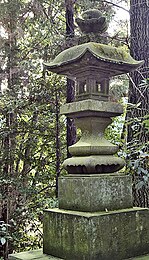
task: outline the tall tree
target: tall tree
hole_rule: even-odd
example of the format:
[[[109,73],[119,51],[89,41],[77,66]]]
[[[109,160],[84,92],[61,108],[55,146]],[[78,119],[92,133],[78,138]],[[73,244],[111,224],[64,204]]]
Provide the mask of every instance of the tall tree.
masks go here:
[[[133,113],[136,117],[137,115],[142,117],[148,113],[149,109],[149,92],[147,84],[141,85],[142,81],[149,78],[149,43],[148,45],[149,37],[149,5],[147,1],[141,0],[131,0],[130,3],[130,36],[131,34],[130,41],[130,47],[131,55],[137,60],[144,60],[144,63],[139,70],[132,73],[131,74],[131,78],[129,96],[129,102],[133,104],[139,104],[140,102],[140,108],[142,109],[134,109],[132,112],[131,116],[133,119]],[[145,134],[145,130],[144,128],[144,132],[142,128],[141,136],[140,134],[139,138],[142,143],[147,140],[147,135]],[[131,140],[132,136],[131,128],[129,128],[129,131],[128,140]]]
[[[5,24],[6,28],[7,36],[7,41],[5,44],[5,52],[7,52],[7,62],[4,64],[6,65],[7,81],[8,82],[7,87],[12,100],[16,98],[17,87],[18,81],[18,70],[17,57],[18,51],[16,38],[17,20],[18,15],[20,8],[20,0],[15,0],[11,1],[9,0],[5,3],[3,3],[7,11],[5,18],[7,17],[7,24]],[[2,144],[3,143],[2,148],[5,152],[5,156],[3,165],[2,170],[4,175],[7,179],[11,179],[14,174],[14,164],[15,156],[14,152],[16,148],[16,144],[14,126],[18,125],[17,124],[17,118],[13,107],[9,107],[5,113],[5,126],[8,130],[3,138]],[[9,224],[9,220],[12,213],[12,201],[13,201],[12,197],[16,198],[16,191],[14,188],[12,192],[10,184],[3,186],[3,191],[5,194],[5,198],[2,209],[2,219],[4,223]],[[4,259],[7,260],[8,258],[8,239],[4,245]]]
[[[72,41],[71,41],[74,36],[74,7],[76,0],[65,0],[66,10],[65,17],[66,15],[66,40],[68,43],[68,47],[71,47],[72,43]],[[71,157],[71,155],[68,150],[68,147],[74,144],[76,140],[76,129],[75,124],[73,119],[67,118],[67,157]],[[67,78],[67,95],[66,102],[69,103],[74,101],[75,91],[75,82],[72,80]]]
[[[130,0],[130,34],[131,32],[130,45],[131,55],[137,60],[144,60],[143,66],[138,70],[130,74],[129,101],[128,99],[129,103],[134,104],[131,108],[127,113],[128,125],[128,147],[132,148],[130,151],[130,157],[134,171],[135,175],[142,180],[144,174],[147,174],[147,153],[148,147],[147,149],[148,136],[145,122],[149,111],[149,56],[149,6],[148,1],[140,0]],[[148,200],[141,199],[139,202],[136,202],[137,205],[144,206],[148,204]],[[143,156],[141,160],[141,153]]]
[[[13,238],[12,245],[9,249],[22,248],[28,244],[30,234],[24,232],[28,226],[37,233],[35,237],[30,239],[29,244],[34,247],[41,245],[41,233],[39,229],[40,223],[39,218],[41,214],[40,208],[46,207],[51,198],[55,196],[55,181],[56,173],[59,174],[60,165],[59,160],[60,160],[58,151],[59,147],[59,139],[58,116],[60,103],[64,96],[63,90],[64,82],[57,77],[50,76],[44,77],[44,73],[41,63],[45,57],[45,52],[48,47],[48,58],[52,59],[55,54],[60,51],[62,36],[65,30],[63,16],[64,11],[62,6],[62,2],[53,1],[23,0],[7,0],[1,2],[0,13],[1,25],[5,33],[3,39],[3,48],[1,53],[3,61],[2,63],[0,58],[1,72],[1,76],[5,81],[6,91],[1,91],[0,112],[0,219],[6,224],[11,224],[11,234]],[[0,240],[3,244],[3,249],[0,255],[7,259],[8,257],[8,247],[7,234],[3,234],[0,222]],[[56,87],[62,90],[56,93],[55,88],[55,83],[60,82]],[[64,129],[64,122],[61,121],[60,129]],[[36,223],[32,222],[36,219]],[[17,244],[16,239],[19,241]]]

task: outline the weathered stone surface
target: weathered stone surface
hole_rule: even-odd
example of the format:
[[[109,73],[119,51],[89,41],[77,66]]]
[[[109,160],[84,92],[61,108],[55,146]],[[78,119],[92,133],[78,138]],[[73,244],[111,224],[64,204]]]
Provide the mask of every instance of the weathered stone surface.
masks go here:
[[[141,256],[133,258],[129,258],[129,260],[131,259],[132,260],[149,260],[149,255],[143,255],[145,256]]]
[[[84,177],[75,175],[70,177],[59,177],[59,209],[65,209],[90,212],[115,210],[119,209],[130,208],[132,207],[132,189],[131,176],[121,176],[119,173],[114,175],[103,175],[91,176],[89,175]]]
[[[102,33],[106,31],[108,26],[106,20],[107,19],[103,16],[102,15],[100,11],[96,9],[91,9],[86,11],[82,14],[82,18],[76,18],[76,20],[75,20],[82,32],[87,34],[90,33]]]
[[[96,100],[86,99],[88,100],[77,101],[72,103],[68,103],[61,106],[60,111],[60,113],[68,116],[69,117],[74,118],[95,116],[108,117],[113,117],[121,115],[123,112],[123,108],[120,104],[113,102],[108,102]]]
[[[82,174],[82,176],[85,174],[110,174],[114,172],[116,172],[124,167],[125,163],[125,161],[121,158],[111,155],[93,155],[89,156],[75,156],[71,158],[66,159],[63,164],[63,167],[71,174]]]
[[[116,211],[105,213],[101,212],[93,213],[86,213],[56,209],[45,211],[44,224],[44,253],[50,254],[55,256],[64,258],[66,260],[113,260],[119,260],[137,256],[149,253],[149,209],[136,208],[130,209]]]
[[[124,49],[97,43],[93,42],[89,42],[69,48],[60,53],[53,61],[49,63],[45,63],[46,68],[53,72],[64,75],[68,77],[73,77],[76,75],[80,74],[80,72],[88,69],[91,71],[96,71],[96,75],[100,74],[105,76],[110,77],[118,75],[129,72],[137,68],[143,64],[143,61],[137,61],[132,58]]]
[[[32,251],[26,252],[13,254],[9,256],[9,260],[37,260],[35,259],[42,260],[64,260],[61,258],[59,258],[48,255],[43,254],[42,251],[43,250],[34,250]],[[149,255],[145,255],[143,256],[136,257],[134,258],[130,258],[126,260],[149,260]]]
[[[80,140],[69,148],[69,152],[74,156],[65,160],[63,166],[72,175],[66,178],[60,178],[59,200],[61,209],[45,210],[44,225],[44,253],[64,258],[66,260],[119,260],[124,259],[142,254],[149,253],[149,209],[132,208],[131,185],[130,177],[122,176],[111,176],[111,173],[116,172],[125,165],[124,160],[113,155],[117,152],[118,147],[111,144],[104,138],[104,131],[107,125],[111,123],[111,117],[122,114],[122,108],[120,105],[108,102],[109,94],[109,82],[111,77],[132,71],[142,65],[144,61],[136,61],[126,52],[123,49],[93,42],[89,42],[83,44],[77,45],[62,52],[50,63],[45,64],[48,70],[64,75],[76,81],[75,98],[80,101],[65,105],[61,109],[61,113],[71,118],[75,118],[78,125],[82,132],[82,136]],[[80,22],[80,26],[85,33],[91,31],[94,33],[104,32],[106,25],[105,18],[101,16],[99,12],[87,11]],[[101,25],[96,28],[96,24]],[[109,173],[109,177],[104,175]],[[85,27],[89,24],[90,28]],[[75,177],[75,175],[83,175]],[[85,176],[88,174],[93,176]],[[100,179],[98,174],[101,174]]]
[[[48,255],[43,254],[42,250],[32,250],[34,251],[23,252],[15,254],[13,254],[9,255],[9,260],[38,260],[36,259],[41,260],[61,260],[63,259],[59,258]]]
[[[86,118],[82,117],[84,118],[80,118],[76,119],[76,124],[81,130],[82,135],[79,141],[73,145],[69,147],[69,151],[73,156],[77,156],[100,155],[104,155],[115,154],[118,150],[118,146],[114,145],[104,138],[104,131],[107,126],[111,123],[111,119],[109,118],[90,117]]]
[[[63,166],[70,174],[91,174],[108,173],[112,173],[117,171],[124,167],[125,163],[123,159],[117,157],[111,156],[118,151],[118,147],[110,143],[104,136],[104,130],[112,121],[110,117],[111,116],[117,113],[117,115],[122,113],[123,110],[121,106],[116,104],[112,108],[112,103],[105,102],[92,100],[85,100],[87,101],[74,102],[76,103],[67,106],[65,111],[69,112],[69,116],[73,117],[77,117],[75,121],[77,126],[81,129],[82,135],[79,141],[73,145],[69,147],[69,152],[74,156],[71,158],[69,158],[64,161]],[[86,113],[90,111],[93,115],[85,117],[85,115],[81,115],[82,111]],[[106,115],[105,116],[97,115],[99,111]],[[63,111],[65,115],[67,113]]]

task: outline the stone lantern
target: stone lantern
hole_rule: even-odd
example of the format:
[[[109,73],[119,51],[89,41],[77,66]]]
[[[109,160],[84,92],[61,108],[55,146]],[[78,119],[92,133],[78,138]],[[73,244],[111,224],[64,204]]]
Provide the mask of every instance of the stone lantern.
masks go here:
[[[104,138],[104,130],[111,122],[111,118],[119,115],[123,113],[122,106],[116,103],[108,101],[109,93],[109,83],[110,77],[126,73],[138,67],[143,62],[138,62],[132,59],[131,56],[121,49],[102,44],[92,42],[88,42],[68,49],[59,54],[54,61],[46,65],[49,70],[72,78],[76,81],[76,101],[71,104],[66,104],[62,106],[61,113],[71,118],[75,118],[77,126],[82,129],[82,137],[78,142],[69,148],[69,150],[73,157],[68,159],[64,162],[64,167],[70,174],[96,174],[111,173],[119,170],[125,165],[124,161],[120,158],[112,156],[118,151],[118,147],[114,146]]]
[[[112,122],[111,118],[123,114],[123,109],[121,105],[108,100],[109,94],[109,82],[111,77],[127,73],[139,67],[144,62],[134,60],[127,52],[122,49],[95,42],[88,42],[70,48],[60,53],[52,62],[45,64],[48,70],[74,79],[76,83],[76,94],[74,102],[66,104],[61,107],[61,113],[71,118],[74,118],[77,126],[81,129],[82,135],[79,141],[75,144],[69,147],[72,157],[65,160],[63,166],[68,172],[68,176],[59,178],[59,209],[51,209],[45,211],[44,225],[44,253],[52,255],[69,260],[118,260],[138,255],[138,253],[145,253],[149,252],[149,242],[145,241],[138,244],[142,236],[146,232],[149,239],[149,228],[146,228],[146,224],[142,217],[149,214],[147,209],[132,208],[132,199],[131,176],[127,176],[119,172],[125,164],[124,160],[115,155],[119,148],[104,138],[104,130]],[[85,12],[82,20],[77,20],[77,22],[83,32],[88,33],[88,25],[92,34],[102,34],[107,27],[106,21],[98,10],[90,10]]]

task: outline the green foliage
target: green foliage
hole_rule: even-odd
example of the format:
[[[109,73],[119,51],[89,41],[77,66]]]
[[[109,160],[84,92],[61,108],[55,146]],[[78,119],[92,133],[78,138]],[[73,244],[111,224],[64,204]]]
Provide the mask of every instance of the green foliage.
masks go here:
[[[149,144],[148,140],[149,126],[148,124],[149,120],[148,105],[145,100],[146,96],[144,96],[145,91],[149,88],[148,79],[144,79],[138,87],[140,91],[138,97],[139,103],[135,104],[128,104],[128,109],[127,113],[128,115],[127,120],[127,124],[129,136],[129,141],[127,145],[127,172],[132,174],[133,180],[134,205],[138,206],[149,207],[149,188],[148,184],[149,178]]]
[[[9,229],[10,225],[9,224],[5,224],[4,221],[0,221],[0,243],[2,246],[6,244],[7,241],[11,239],[11,237],[9,233]]]
[[[147,124],[149,116],[147,115],[144,116],[140,118],[133,118],[132,121],[129,121],[128,124],[131,124],[132,134],[133,132],[133,137],[132,141],[129,142],[127,146],[128,147],[127,154],[127,172],[132,173],[134,176],[136,183],[136,189],[138,190],[142,188],[144,186],[148,185],[149,175],[149,170],[148,172],[149,164],[148,157],[149,159],[148,147],[149,143],[148,142],[140,143],[139,138],[139,136],[142,132],[145,127],[147,135],[149,128]]]
[[[9,252],[35,249],[42,246],[42,224],[43,209],[50,207],[57,207],[58,203],[55,197],[56,177],[62,170],[61,164],[66,156],[65,132],[66,122],[64,118],[59,116],[60,105],[64,102],[66,94],[65,85],[67,84],[63,78],[46,72],[43,66],[43,61],[51,60],[57,54],[65,48],[65,10],[64,1],[48,0],[36,0],[32,1],[28,0],[3,0],[0,9],[1,24],[5,33],[0,36],[1,54],[0,68],[1,72],[0,82],[1,86],[0,97],[0,199],[0,217],[3,221],[0,226],[0,238],[2,243],[9,239]],[[114,14],[112,10],[112,6],[99,1],[82,1],[77,1],[75,14],[88,8],[103,8],[103,14],[107,16],[110,21]],[[107,131],[108,138],[118,145],[123,146],[123,141],[121,137],[123,130],[124,116],[116,118]],[[116,100],[125,95],[126,89],[118,83],[121,81],[117,82],[118,88],[111,89],[111,96],[116,96]],[[142,123],[148,128],[148,119],[146,116]],[[141,148],[142,154],[144,153],[144,148]]]
[[[61,172],[61,163],[64,159],[66,153],[65,136],[64,132],[65,128],[65,121],[59,118],[59,108],[65,97],[65,82],[63,78],[45,72],[42,64],[44,60],[51,59],[61,50],[60,47],[64,38],[63,33],[65,29],[63,16],[64,10],[62,4],[55,1],[19,1],[13,0],[8,2],[3,1],[2,6],[3,13],[1,17],[2,24],[5,30],[2,47],[3,57],[3,62],[0,64],[3,77],[0,96],[0,185],[1,202],[0,213],[0,218],[5,221],[3,225],[11,225],[10,232],[12,239],[9,243],[9,253],[13,250],[22,251],[41,247],[42,243],[42,219],[43,209],[48,207],[57,206],[57,200],[55,199],[56,175],[56,163],[57,159],[56,154],[56,135],[59,134],[60,145],[62,152],[59,159]],[[57,134],[57,122],[61,131]],[[58,95],[58,102],[56,102]]]
[[[125,118],[124,113],[123,115],[118,117],[114,118],[112,124],[107,128],[105,133],[107,138],[108,139],[114,144],[120,146],[124,145],[123,144],[124,140],[122,140],[123,126],[124,126]]]
[[[17,250],[28,249],[32,249],[41,246],[42,240],[41,222],[42,211],[45,207],[49,207],[51,202],[49,198],[54,197],[55,193],[55,186],[56,142],[56,125],[55,118],[56,114],[55,107],[55,91],[59,91],[64,92],[61,89],[64,83],[57,77],[52,78],[48,77],[48,81],[43,83],[43,79],[36,80],[36,84],[31,82],[31,87],[28,86],[29,96],[25,94],[14,99],[12,96],[2,96],[1,100],[3,108],[1,112],[1,127],[0,131],[1,135],[0,170],[2,179],[1,180],[1,191],[3,199],[9,210],[9,223],[13,222],[11,229],[14,243],[13,246],[17,248]],[[10,115],[15,115],[15,120],[8,127],[7,123],[6,116],[12,117]],[[6,147],[2,144],[8,137],[12,146]],[[5,165],[10,165],[12,168],[12,173],[11,171],[4,173]],[[62,132],[61,139],[61,147],[63,147],[64,137]],[[60,124],[61,129],[64,129],[64,123],[61,119]],[[60,98],[62,101],[63,97]]]

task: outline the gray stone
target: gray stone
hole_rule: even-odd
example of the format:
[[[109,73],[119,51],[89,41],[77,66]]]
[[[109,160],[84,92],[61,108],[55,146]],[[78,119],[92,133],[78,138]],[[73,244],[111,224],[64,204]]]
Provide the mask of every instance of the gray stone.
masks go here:
[[[58,74],[64,75],[76,81],[75,96],[76,102],[62,106],[61,113],[71,118],[75,118],[76,124],[81,130],[82,136],[77,143],[69,147],[69,151],[73,157],[65,160],[63,166],[68,172],[70,177],[59,178],[59,204],[61,209],[45,210],[44,225],[44,253],[64,258],[66,260],[119,260],[137,256],[141,254],[149,253],[149,209],[132,208],[131,177],[110,174],[123,168],[125,164],[124,160],[113,155],[117,152],[118,148],[105,139],[104,134],[104,130],[111,122],[111,117],[120,115],[123,111],[122,106],[111,102],[107,102],[109,97],[109,86],[110,78],[117,75],[130,72],[143,64],[143,61],[136,61],[126,52],[123,49],[94,42],[90,42],[72,47],[62,52],[51,62],[45,64],[47,69]],[[80,28],[83,24],[83,32],[87,32],[91,31],[94,33],[104,32],[106,25],[104,17],[99,17],[99,12],[94,10],[86,12],[82,20],[78,19]],[[86,28],[87,23],[91,28]],[[83,21],[86,16],[87,20]]]
[[[110,46],[93,42],[86,43],[69,48],[63,51],[58,55],[56,57],[52,62],[48,63],[43,63],[49,71],[59,74],[65,75],[70,78],[80,76],[81,73],[84,74],[84,72],[88,71],[97,76],[107,78],[126,73],[136,69],[143,64],[143,61],[137,61],[132,58],[129,53],[121,48]]]
[[[149,253],[149,209],[137,208],[132,209],[128,209],[104,213],[102,212],[92,213],[69,211],[57,209],[47,210],[45,211],[44,222],[44,253],[64,258],[66,260],[121,260]]]
[[[41,249],[37,250],[29,251],[26,252],[18,253],[10,255],[9,256],[9,260],[37,260],[35,259],[42,260],[64,260],[61,258],[59,258],[48,255],[48,256],[44,254],[43,254]],[[134,258],[130,258],[126,260],[149,260],[149,255],[145,255],[143,256],[136,257]]]
[[[136,257],[135,257],[127,259],[125,260],[149,260],[149,255],[145,255],[143,256],[144,255]]]
[[[31,251],[23,252],[15,254],[13,254],[9,255],[9,260],[38,260],[36,259],[41,260],[62,260],[61,258],[57,258],[52,256],[43,254],[42,250],[40,248],[39,250],[35,250]]]
[[[71,103],[64,104],[60,109],[60,113],[74,118],[84,117],[95,116],[112,117],[120,115],[123,113],[123,108],[120,104],[113,102],[108,102],[96,100],[86,99],[88,100],[84,100]]]
[[[129,258],[128,260],[149,260],[149,255],[143,255],[145,256],[141,256],[133,258]]]
[[[80,176],[73,175],[66,177],[59,177],[59,209],[65,209],[83,211],[91,212],[100,211],[106,211],[119,209],[130,208],[132,207],[132,201],[131,176],[126,176],[118,174],[108,175],[104,175]]]
[[[81,30],[82,32],[87,34],[90,33],[94,33],[94,34],[98,33],[102,33],[106,31],[108,27],[108,25],[106,21],[106,18],[103,16],[102,15],[100,11],[96,9],[91,9],[86,11],[82,14],[82,18],[76,18],[76,22]]]
[[[117,146],[110,143],[109,141],[105,139],[104,134],[105,128],[110,124],[112,120],[109,118],[89,117],[87,118],[79,118],[75,120],[76,125],[81,129],[81,133],[82,133],[81,137],[79,141],[73,145],[69,146],[69,152],[74,156],[85,156],[85,157],[89,155],[111,155],[115,154],[118,150]]]
[[[124,167],[125,163],[125,161],[121,158],[111,155],[91,155],[89,156],[74,156],[71,158],[66,159],[63,163],[63,167],[71,174],[82,174],[82,178],[84,174],[110,174],[114,172],[116,172]]]
[[[105,129],[112,121],[110,117],[114,116],[119,115],[124,111],[121,105],[110,102],[106,102],[95,100],[85,100],[83,101],[76,102],[69,104],[67,104],[62,107],[61,113],[62,113],[73,118],[75,118],[76,124],[81,130],[82,135],[79,141],[71,146],[69,146],[69,152],[74,157],[69,158],[64,161],[63,166],[70,174],[91,174],[108,173],[112,173],[117,171],[123,168],[125,164],[124,160],[120,158],[112,156],[118,151],[118,147],[112,144],[107,140],[105,139],[104,134]]]

